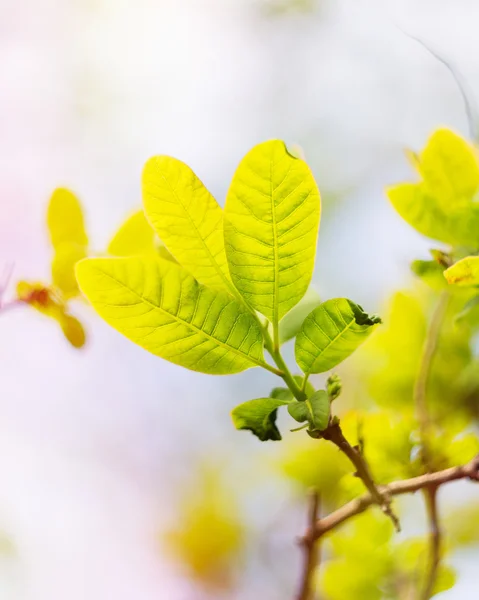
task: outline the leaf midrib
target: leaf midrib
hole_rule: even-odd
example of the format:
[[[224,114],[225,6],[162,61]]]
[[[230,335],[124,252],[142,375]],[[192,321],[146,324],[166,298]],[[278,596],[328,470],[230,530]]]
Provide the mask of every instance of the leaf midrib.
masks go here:
[[[330,347],[339,339],[341,338],[344,333],[350,329],[352,325],[356,322],[354,318],[355,317],[353,317],[346,327],[339,332],[324,348],[314,361],[312,367],[314,367],[316,363],[316,362],[328,349]],[[311,369],[308,373],[312,373]]]
[[[197,234],[214,268],[221,278],[227,288],[231,291],[232,295],[236,297],[237,292],[232,283],[220,267],[219,265],[210,251],[204,239],[190,214],[186,207],[181,200],[175,189],[165,175],[160,174],[160,176],[165,182],[171,190],[177,201],[179,203]],[[211,195],[207,188],[202,184],[209,195]]]
[[[154,304],[113,276],[105,271],[101,271],[101,273],[116,283],[121,287],[127,290],[153,309],[158,310],[179,322],[179,323],[212,341],[223,348],[236,354],[246,359],[260,367],[264,367],[266,363],[240,351],[240,350],[228,345],[214,337],[192,324],[169,312],[162,307]]]

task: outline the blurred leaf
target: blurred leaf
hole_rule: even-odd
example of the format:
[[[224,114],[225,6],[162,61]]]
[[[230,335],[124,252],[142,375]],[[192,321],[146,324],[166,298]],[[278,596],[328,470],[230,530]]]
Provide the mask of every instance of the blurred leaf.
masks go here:
[[[270,397],[251,400],[241,404],[235,407],[232,412],[233,422],[237,430],[249,430],[262,441],[272,440],[277,441],[282,439],[276,424],[277,409],[287,404],[285,401]]]
[[[54,291],[40,283],[32,283],[24,281],[20,281],[17,285],[17,296],[19,300],[28,304],[43,314],[57,321],[70,344],[76,348],[81,348],[85,342],[85,333],[82,325],[76,318],[68,314],[66,305],[62,300],[58,298]]]
[[[63,332],[66,338],[70,343],[70,344],[76,348],[80,348],[84,346],[86,339],[85,331],[82,325],[77,318],[67,314],[64,314],[60,321],[59,321]]]
[[[146,256],[142,257],[86,259],[77,264],[77,276],[80,287],[100,316],[115,329],[148,351],[183,367],[208,374],[229,374],[265,364],[263,356],[263,340],[259,325],[254,317],[228,295],[204,287],[179,266],[164,260]]]
[[[479,295],[477,295],[468,300],[464,306],[456,316],[455,319],[456,323],[460,324],[464,322],[467,322],[472,325],[475,325],[479,323]]]
[[[240,562],[245,550],[246,532],[241,517],[237,500],[234,493],[215,471],[211,469],[200,472],[199,480],[191,488],[186,490],[178,505],[177,525],[165,534],[164,538],[170,551],[183,565],[190,575],[208,587],[215,589],[228,589],[233,586]]]
[[[79,294],[79,290],[74,269],[77,262],[86,257],[86,248],[75,243],[64,243],[57,246],[55,254],[52,263],[52,277],[53,285],[57,287],[65,299],[73,298]]]
[[[286,438],[280,447],[279,459],[277,463],[280,471],[285,477],[297,485],[302,499],[308,489],[313,488],[317,489],[321,497],[324,511],[331,510],[341,503],[348,500],[361,490],[361,483],[352,476],[352,468],[347,458],[335,448],[332,444],[320,443],[305,436],[291,436]],[[355,489],[351,488],[349,484],[345,485],[345,480],[355,484]]]
[[[279,327],[279,333],[280,343],[282,344],[294,338],[299,332],[303,322],[309,313],[321,303],[318,292],[311,286],[310,286],[303,297],[281,321]]]
[[[393,532],[393,528],[390,522],[377,512],[370,511],[357,517],[344,528],[335,532],[330,541],[333,551],[332,559],[324,563],[320,577],[320,588],[329,600],[344,600],[348,598],[354,599],[381,600],[383,596],[382,589],[385,580],[390,574],[394,563],[389,545]]]
[[[296,340],[295,351],[297,363],[305,374],[325,372],[331,369],[351,355],[354,351],[370,334],[376,324],[381,322],[378,317],[367,315],[360,306],[344,298],[339,298],[326,301],[311,312],[304,322]]]
[[[444,276],[449,284],[454,284],[462,286],[475,286],[479,285],[479,256],[471,256],[460,260],[450,267],[444,272]]]
[[[449,130],[442,129],[435,132],[430,138],[426,147],[418,159],[416,165],[423,179],[420,183],[407,183],[394,186],[387,191],[388,196],[398,213],[413,227],[425,236],[453,245],[463,244],[477,246],[479,242],[479,205],[473,201],[479,186],[479,168],[475,150],[464,140]]]
[[[411,267],[412,272],[419,277],[434,290],[440,290],[447,287],[447,283],[444,277],[445,268],[436,261],[416,260],[412,262]]]
[[[64,244],[75,244],[81,247],[86,247],[88,243],[84,222],[83,212],[80,203],[74,194],[70,191],[64,188],[59,188],[54,191],[49,204],[47,214],[47,219],[48,227],[52,244],[55,250]]]
[[[448,210],[451,204],[469,203],[479,188],[479,167],[475,150],[461,137],[447,129],[438,129],[430,138],[420,157],[419,164],[419,171],[423,177],[425,189],[432,197],[436,198],[442,209]]]
[[[317,186],[307,163],[290,155],[282,141],[273,140],[255,146],[242,160],[233,178],[227,197],[225,208],[225,243],[230,274],[236,287],[249,304],[275,325],[301,300],[309,286],[313,271],[320,214],[320,200]]]
[[[156,236],[152,228],[145,217],[143,210],[138,210],[125,220],[113,237],[108,246],[107,253],[113,256],[126,256],[150,254],[156,254],[156,244],[155,242]]]
[[[147,218],[162,241],[180,264],[203,285],[234,295],[238,295],[231,282],[226,259],[223,234],[223,212],[211,194],[191,169],[181,161],[167,156],[157,156],[150,159],[145,166],[142,179],[143,201]]]
[[[445,528],[452,547],[460,547],[479,544],[479,504],[475,501],[471,501],[469,504],[455,508],[445,517]]]

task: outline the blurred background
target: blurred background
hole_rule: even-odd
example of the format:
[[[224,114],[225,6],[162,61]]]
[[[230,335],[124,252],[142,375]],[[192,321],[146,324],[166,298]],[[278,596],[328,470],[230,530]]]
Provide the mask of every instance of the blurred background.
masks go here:
[[[370,311],[382,311],[395,289],[411,286],[410,260],[425,256],[430,245],[397,217],[384,195],[384,186],[412,178],[403,148],[421,149],[434,128],[448,126],[467,137],[468,126],[462,98],[448,70],[410,36],[418,37],[460,70],[473,95],[479,96],[479,4],[473,0],[87,0],[0,0],[0,265],[14,263],[13,281],[49,279],[51,254],[45,223],[46,207],[53,188],[64,185],[76,192],[84,207],[92,252],[102,252],[124,218],[141,204],[140,174],[147,157],[162,153],[179,157],[193,168],[222,204],[237,162],[257,142],[276,137],[301,146],[322,191],[323,210],[314,282],[322,298],[347,295]],[[228,413],[235,404],[269,392],[275,377],[257,370],[220,378],[189,372],[150,355],[117,334],[80,302],[75,309],[85,324],[89,340],[81,352],[71,347],[48,319],[30,309],[15,310],[0,316],[0,596],[6,600],[107,599],[123,600],[290,599],[297,583],[300,558],[294,539],[305,529],[306,491],[288,473],[283,445],[259,442],[247,432],[235,433]],[[472,545],[455,552],[450,561],[458,573],[458,583],[440,596],[446,600],[477,598],[478,549]],[[466,486],[444,490],[444,502],[453,509],[466,499],[479,500],[478,492]],[[423,532],[421,502],[410,502],[410,530]],[[354,408],[359,401],[346,386],[342,402]],[[358,600],[383,598],[365,593]],[[295,451],[287,432],[285,447]]]

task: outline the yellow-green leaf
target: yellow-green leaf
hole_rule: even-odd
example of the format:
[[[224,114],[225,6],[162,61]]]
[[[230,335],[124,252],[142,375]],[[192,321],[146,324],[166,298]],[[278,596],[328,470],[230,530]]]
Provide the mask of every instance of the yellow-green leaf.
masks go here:
[[[74,348],[80,348],[84,346],[86,339],[85,331],[82,325],[78,319],[68,314],[64,314],[62,318],[59,321],[61,327],[65,337],[70,343]]]
[[[223,212],[211,194],[191,169],[181,161],[167,156],[157,156],[150,159],[145,166],[142,179],[143,201],[147,217],[160,238],[179,263],[203,285],[232,294],[236,292],[230,280],[226,260],[223,235]]]
[[[296,340],[295,351],[296,361],[305,374],[325,372],[333,368],[353,353],[356,348],[370,335],[375,325],[381,322],[378,316],[368,316],[360,306],[345,298],[327,300],[311,312],[305,320]]]
[[[479,168],[475,150],[462,138],[450,130],[446,129],[439,129],[433,133],[419,159],[418,169],[424,180],[425,191],[438,200],[439,205],[447,211],[451,204],[459,204],[470,201],[479,188]]]
[[[470,245],[477,246],[479,242],[479,206],[474,200],[479,188],[479,166],[476,150],[464,140],[446,128],[434,132],[420,156],[414,155],[414,165],[422,177],[419,183],[403,183],[388,189],[387,193],[393,205],[400,215],[413,227],[423,235],[453,245]]]
[[[297,305],[281,320],[279,328],[279,339],[281,344],[282,344],[290,340],[297,335],[305,318],[314,308],[320,304],[320,297],[317,291],[311,286],[310,286],[303,297]]]
[[[460,260],[443,272],[448,284],[454,284],[462,286],[470,286],[479,285],[479,256],[470,256]]]
[[[276,424],[277,409],[282,406],[289,403],[280,399],[270,397],[256,399],[243,403],[235,407],[231,413],[233,422],[237,430],[249,430],[262,441],[272,440],[277,441],[282,439]]]
[[[86,259],[77,264],[77,275],[80,287],[101,317],[114,328],[145,349],[174,363],[192,370],[213,374],[223,374],[236,373],[255,366],[264,366],[262,333],[256,319],[241,305],[224,293],[209,289],[199,283],[183,269],[175,264],[162,259],[144,256],[144,257]]]
[[[151,254],[156,254],[155,233],[145,217],[143,210],[139,210],[131,215],[120,227],[110,242],[107,251],[111,256],[125,256]]]
[[[68,299],[77,295],[79,291],[74,269],[76,263],[87,255],[85,247],[74,243],[64,243],[57,246],[52,263],[52,279],[53,283],[61,292],[64,298]]]
[[[227,196],[225,211],[225,242],[230,274],[235,285],[247,302],[276,325],[287,312],[301,300],[309,286],[313,270],[320,213],[320,202],[319,191],[309,168],[305,162],[289,154],[283,142],[274,140],[255,146],[242,160],[235,174]]]
[[[83,213],[80,203],[76,196],[70,191],[64,188],[59,188],[54,191],[49,203],[47,214],[47,223],[52,244],[55,249],[61,245],[66,243],[86,247],[88,241],[85,229]]]

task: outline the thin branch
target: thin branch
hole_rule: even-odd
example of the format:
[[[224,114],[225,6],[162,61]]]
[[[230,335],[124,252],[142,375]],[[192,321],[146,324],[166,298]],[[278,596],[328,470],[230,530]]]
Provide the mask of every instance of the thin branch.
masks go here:
[[[314,597],[313,578],[315,571],[318,565],[320,548],[318,539],[304,537],[299,541],[303,551],[303,565],[299,590],[295,600],[313,600]],[[317,490],[312,490],[310,497],[308,516],[308,528],[314,528],[317,521],[320,509],[320,500]]]
[[[392,510],[390,496],[384,493],[375,483],[365,460],[359,449],[352,447],[343,434],[339,423],[334,422],[321,434],[324,438],[334,443],[350,460],[356,468],[356,474],[363,482],[370,495],[374,502],[379,505],[381,509],[392,521],[397,531],[400,531],[400,524],[398,519]]]
[[[479,482],[479,454],[471,461],[464,465],[426,474],[406,480],[400,480],[379,488],[382,495],[386,497],[391,497],[415,492],[431,486],[437,487],[450,482],[464,479]],[[353,517],[365,511],[377,502],[370,492],[351,501],[332,513],[318,520],[314,526],[308,529],[303,539],[318,539],[339,526]]]
[[[427,390],[434,358],[438,345],[442,326],[448,306],[449,296],[448,292],[443,291],[433,312],[424,345],[417,378],[415,384],[413,396],[417,414],[421,443],[421,454],[424,466],[428,473],[434,470],[433,459],[430,452],[429,443],[432,422],[427,400]],[[432,594],[436,580],[440,561],[441,533],[437,500],[437,486],[433,484],[424,488],[424,496],[430,529],[429,540],[429,566],[423,589],[418,595],[418,600],[429,600]]]
[[[463,102],[468,124],[469,132],[472,140],[479,141],[479,133],[477,107],[472,97],[471,91],[459,71],[447,60],[431,47],[419,38],[405,31],[397,25],[401,32],[418,43],[438,61],[445,66],[451,75],[455,82],[461,95]]]
[[[438,489],[437,485],[431,485],[424,490],[430,531],[429,540],[429,563],[427,575],[425,582],[424,588],[419,595],[419,600],[429,600],[433,593],[434,587],[437,577],[441,556],[442,533],[441,532],[437,501],[437,493]]]
[[[427,468],[431,468],[429,453],[427,447],[427,439],[431,424],[430,416],[427,404],[427,389],[434,357],[438,345],[441,328],[445,315],[450,297],[447,291],[443,291],[440,296],[438,303],[434,310],[429,327],[423,349],[418,373],[413,393],[413,398],[416,409],[421,438],[423,457],[424,463]]]

